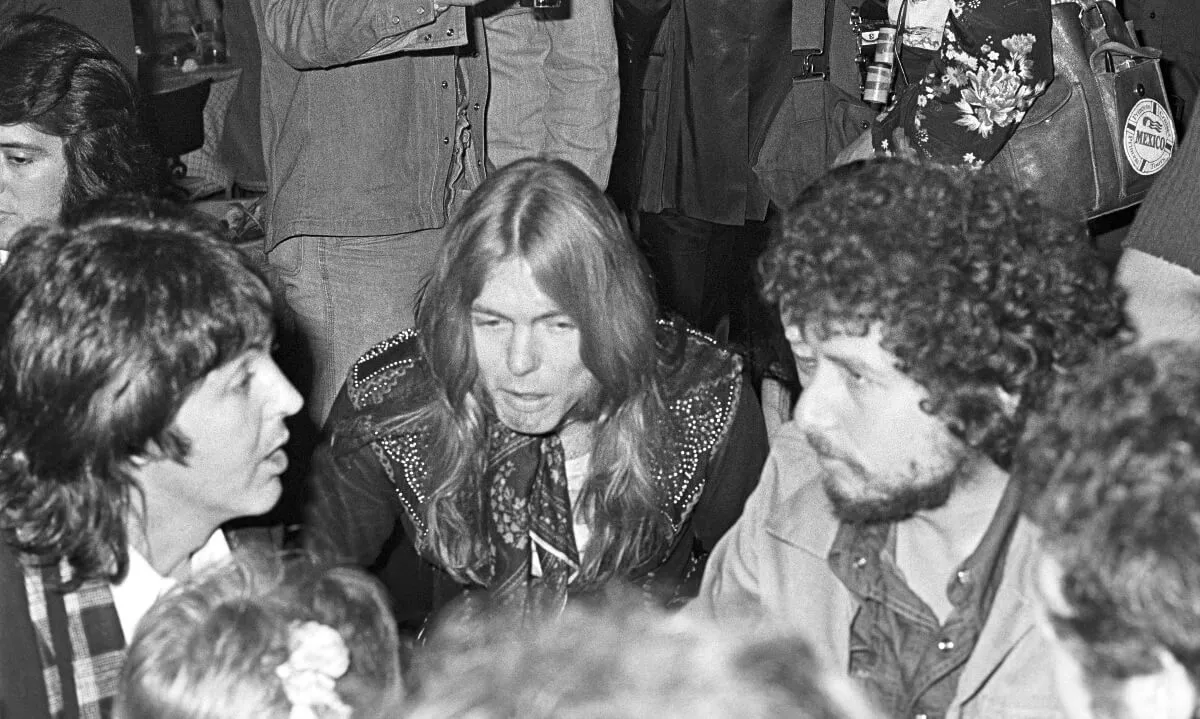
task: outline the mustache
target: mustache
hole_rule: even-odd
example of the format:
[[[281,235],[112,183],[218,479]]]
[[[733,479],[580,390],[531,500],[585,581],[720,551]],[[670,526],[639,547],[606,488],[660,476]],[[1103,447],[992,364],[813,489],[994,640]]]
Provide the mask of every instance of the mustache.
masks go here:
[[[823,458],[838,460],[857,470],[862,470],[862,466],[852,454],[841,449],[826,437],[812,430],[808,430],[804,432],[806,439],[815,452]]]

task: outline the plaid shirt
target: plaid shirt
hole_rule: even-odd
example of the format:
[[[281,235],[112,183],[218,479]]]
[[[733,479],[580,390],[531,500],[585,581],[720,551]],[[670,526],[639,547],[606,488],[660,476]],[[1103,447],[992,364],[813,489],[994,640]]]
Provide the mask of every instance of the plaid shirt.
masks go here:
[[[72,570],[64,558],[56,565],[41,567],[22,562],[29,615],[37,634],[40,658],[51,717],[79,717],[83,719],[100,719],[110,716],[125,652],[125,641],[107,579],[86,580],[72,591],[61,591],[71,578]]]

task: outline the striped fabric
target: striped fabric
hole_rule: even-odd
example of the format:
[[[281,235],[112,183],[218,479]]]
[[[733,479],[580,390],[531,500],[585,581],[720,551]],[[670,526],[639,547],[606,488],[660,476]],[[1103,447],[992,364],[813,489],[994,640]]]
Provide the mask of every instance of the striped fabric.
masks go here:
[[[90,579],[67,591],[73,571],[64,557],[58,564],[41,567],[23,562],[24,577],[30,617],[36,630],[50,714],[54,717],[79,717],[83,719],[101,719],[110,716],[125,650],[124,638],[107,579]]]

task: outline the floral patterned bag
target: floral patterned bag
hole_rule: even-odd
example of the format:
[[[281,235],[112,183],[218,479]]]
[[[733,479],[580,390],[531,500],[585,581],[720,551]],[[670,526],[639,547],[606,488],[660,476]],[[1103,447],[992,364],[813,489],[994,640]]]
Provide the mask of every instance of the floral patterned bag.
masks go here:
[[[1140,46],[1110,0],[1068,0],[1052,6],[1055,78],[1044,94],[1035,101],[1011,139],[989,165],[1018,184],[1039,194],[1045,203],[1068,213],[1091,218],[1136,204],[1144,198],[1156,174],[1164,168],[1174,152],[1176,137],[1156,49]]]

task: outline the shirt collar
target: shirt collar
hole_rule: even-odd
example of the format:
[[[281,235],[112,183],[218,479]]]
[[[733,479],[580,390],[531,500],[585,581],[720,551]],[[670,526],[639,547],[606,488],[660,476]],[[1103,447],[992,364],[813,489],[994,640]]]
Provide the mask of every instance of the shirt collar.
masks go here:
[[[986,531],[975,549],[948,579],[947,596],[957,608],[983,600],[981,593],[994,594],[1001,581],[1007,550],[1020,514],[1021,494],[1019,483],[1010,479]],[[841,523],[828,554],[830,566],[843,582],[869,563],[882,560],[885,552],[890,557],[894,551],[896,523],[860,525]]]
[[[135,631],[142,618],[158,598],[168,591],[178,583],[176,579],[161,576],[139,552],[130,547],[128,551],[129,561],[126,575],[119,581],[110,584],[113,600],[127,644],[131,642]],[[223,531],[219,529],[189,559],[192,572],[198,572],[216,564],[230,555],[230,549]]]

